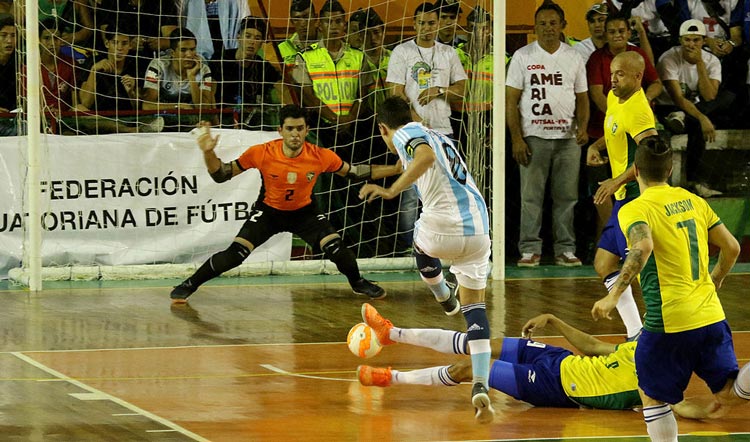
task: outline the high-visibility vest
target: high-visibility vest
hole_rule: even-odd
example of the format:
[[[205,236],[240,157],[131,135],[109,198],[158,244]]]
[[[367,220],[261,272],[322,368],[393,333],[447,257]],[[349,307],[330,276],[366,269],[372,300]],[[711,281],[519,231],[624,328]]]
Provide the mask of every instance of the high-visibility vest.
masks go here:
[[[294,33],[292,36],[283,41],[278,45],[279,53],[283,60],[284,64],[289,65],[294,65],[295,63],[296,55],[300,52],[300,48],[297,47],[294,42],[297,37],[297,33]]]
[[[371,62],[369,58],[365,58],[368,65],[368,70],[373,77],[374,81],[370,88],[367,101],[371,109],[375,111],[377,110],[377,105],[383,102],[388,96],[386,82],[388,65],[392,51],[388,49],[383,49],[383,53],[378,66]]]
[[[456,49],[459,59],[467,74],[468,78],[468,82],[466,91],[463,102],[463,110],[467,112],[470,111],[478,111],[491,110],[493,103],[493,80],[494,76],[493,61],[493,56],[491,52],[487,53],[479,60],[475,63],[472,63],[470,56],[464,49],[465,45],[461,44]]]
[[[335,64],[327,49],[313,45],[301,54],[305,62],[307,71],[312,81],[316,97],[338,115],[347,116],[352,108],[355,100],[359,98],[359,75],[362,69],[364,56],[362,51],[346,46],[343,55]]]

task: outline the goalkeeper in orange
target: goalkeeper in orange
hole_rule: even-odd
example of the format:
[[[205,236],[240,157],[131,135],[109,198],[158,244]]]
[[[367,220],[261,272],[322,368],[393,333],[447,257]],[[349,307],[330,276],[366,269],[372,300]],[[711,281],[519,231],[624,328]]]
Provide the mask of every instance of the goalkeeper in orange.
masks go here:
[[[279,117],[281,124],[279,132],[282,138],[248,148],[239,158],[227,163],[218,158],[214,150],[220,138],[211,136],[209,123],[202,122],[197,142],[203,154],[207,170],[215,182],[223,183],[251,168],[258,169],[262,178],[261,192],[247,219],[229,247],[213,255],[191,276],[173,289],[170,296],[173,303],[185,303],[190,295],[196,291],[201,284],[241,264],[254,249],[279,232],[292,232],[312,246],[318,246],[346,277],[353,291],[373,299],[380,299],[386,296],[385,290],[361,276],[354,254],[343,244],[340,236],[323,213],[319,211],[312,195],[313,188],[318,177],[323,173],[334,173],[354,181],[382,178],[400,173],[401,163],[390,166],[350,165],[331,150],[319,147],[305,141],[309,127],[303,110],[294,105],[287,105],[281,109]]]

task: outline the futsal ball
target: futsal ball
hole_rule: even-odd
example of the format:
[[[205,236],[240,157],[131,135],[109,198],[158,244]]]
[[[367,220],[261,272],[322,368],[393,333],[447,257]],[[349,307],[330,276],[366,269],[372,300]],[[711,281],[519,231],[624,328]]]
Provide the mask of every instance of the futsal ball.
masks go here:
[[[364,323],[359,323],[352,327],[349,332],[347,338],[347,343],[348,347],[353,354],[361,358],[369,358],[375,356],[381,351],[382,347],[374,331],[371,327]]]

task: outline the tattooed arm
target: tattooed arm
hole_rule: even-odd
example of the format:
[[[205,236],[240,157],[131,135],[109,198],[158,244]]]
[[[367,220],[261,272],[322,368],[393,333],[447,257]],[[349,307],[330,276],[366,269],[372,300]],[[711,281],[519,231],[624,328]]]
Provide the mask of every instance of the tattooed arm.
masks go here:
[[[608,295],[596,302],[591,312],[593,319],[596,321],[603,318],[611,319],[610,313],[616,306],[622,293],[631,283],[634,278],[640,273],[651,254],[653,249],[653,242],[650,229],[646,223],[639,223],[630,227],[628,234],[628,242],[630,245],[630,250],[623,265],[617,282]]]

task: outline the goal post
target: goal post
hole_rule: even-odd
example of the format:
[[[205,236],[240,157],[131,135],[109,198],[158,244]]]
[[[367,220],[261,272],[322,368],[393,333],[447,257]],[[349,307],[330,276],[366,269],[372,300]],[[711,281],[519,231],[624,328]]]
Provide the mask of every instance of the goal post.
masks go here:
[[[24,20],[18,20],[18,56],[27,85],[17,93],[24,108],[21,116],[26,133],[17,138],[27,144],[24,152],[4,142],[2,155],[22,166],[21,176],[5,173],[10,188],[1,206],[0,241],[6,250],[0,262],[12,263],[0,273],[37,291],[45,280],[73,280],[183,278],[209,257],[230,243],[258,192],[259,183],[244,174],[225,184],[212,183],[191,135],[185,132],[197,119],[210,119],[221,132],[223,145],[216,151],[228,162],[248,146],[278,136],[273,118],[284,100],[272,86],[260,90],[257,104],[220,96],[217,83],[204,82],[217,99],[213,110],[182,108],[183,101],[149,110],[142,105],[151,74],[151,59],[140,59],[134,68],[137,96],[133,110],[106,110],[102,104],[113,98],[126,99],[118,85],[113,85],[114,97],[92,89],[97,108],[82,105],[81,94],[93,70],[98,69],[95,84],[104,83],[105,75],[115,75],[107,63],[112,36],[96,21],[113,11],[89,10],[94,23],[89,41],[59,41],[67,49],[56,54],[71,77],[54,80],[74,94],[49,100],[50,85],[40,74],[47,75],[44,43],[39,38],[45,30],[36,8],[26,8]],[[410,271],[415,269],[408,232],[398,223],[403,215],[397,203],[378,202],[368,205],[357,198],[359,184],[343,183],[336,178],[319,180],[315,194],[355,255],[363,272]],[[472,174],[487,188],[493,239],[493,279],[504,279],[504,216],[504,189],[503,174],[505,154],[503,129],[474,132],[465,150]],[[290,236],[279,239],[263,259],[247,262],[224,276],[336,273],[336,269],[317,249],[300,247]],[[372,8],[385,20],[389,48],[414,37],[408,2],[341,0],[348,17],[359,8]],[[250,9],[274,28],[275,44],[293,32],[288,2],[264,2],[263,7],[249,0]],[[463,35],[467,12],[479,5],[493,15],[493,47],[496,54],[504,54],[505,1],[460,2],[463,12],[456,31]],[[346,161],[378,164],[395,159],[378,145],[379,136],[374,130],[367,139],[355,139]],[[124,60],[135,62],[147,48],[166,66],[174,59],[170,46],[143,35],[129,37],[131,47]],[[214,59],[201,61],[216,74],[229,78],[226,69],[235,59],[237,47],[224,47]],[[465,118],[475,127],[504,127],[504,112],[488,112],[480,119]],[[503,103],[504,64],[494,56],[494,103]],[[52,12],[58,29],[79,30],[87,26],[63,11]],[[283,73],[283,61],[275,54],[269,58],[274,68]],[[196,22],[178,14],[173,22],[181,27]],[[355,127],[374,123],[372,114],[356,122]],[[235,92],[241,96],[251,84],[239,82]],[[198,39],[206,36],[200,26],[193,33]],[[312,0],[317,11],[324,1]],[[282,76],[281,84],[291,81],[289,76]],[[282,36],[278,26],[288,28]]]

